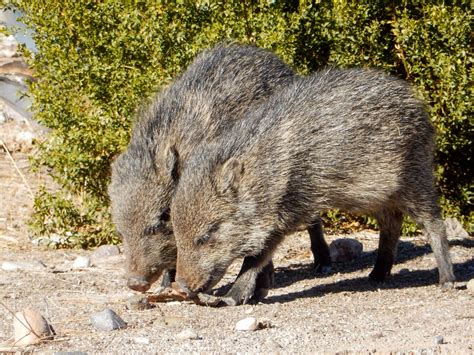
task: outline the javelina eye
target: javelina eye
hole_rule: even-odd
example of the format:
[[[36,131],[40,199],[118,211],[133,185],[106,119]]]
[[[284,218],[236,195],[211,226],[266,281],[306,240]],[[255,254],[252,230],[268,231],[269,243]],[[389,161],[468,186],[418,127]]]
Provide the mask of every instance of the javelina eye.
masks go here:
[[[144,235],[148,236],[156,234],[160,232],[163,232],[163,234],[166,230],[165,226],[160,222],[159,222],[154,225],[146,227],[144,230]]]
[[[211,237],[211,234],[209,233],[207,233],[203,235],[194,239],[194,244],[197,246],[201,246],[208,242]]]
[[[162,212],[159,218],[161,220],[159,221],[168,222],[170,219],[170,209],[168,208],[163,211]]]
[[[194,244],[197,246],[201,246],[205,244],[210,240],[212,236],[219,228],[219,224],[215,224],[208,230],[209,231],[201,236],[195,238],[194,240]]]

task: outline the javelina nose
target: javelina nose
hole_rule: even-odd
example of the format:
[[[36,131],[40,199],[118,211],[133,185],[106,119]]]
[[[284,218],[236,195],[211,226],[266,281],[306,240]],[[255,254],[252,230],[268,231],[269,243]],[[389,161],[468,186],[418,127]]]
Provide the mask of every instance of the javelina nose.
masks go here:
[[[185,293],[188,298],[191,298],[195,296],[196,294],[190,290],[186,283],[183,279],[177,279],[176,282],[178,285],[181,291]]]
[[[129,277],[127,282],[127,286],[133,290],[141,292],[143,292],[147,291],[150,287],[150,283],[143,277],[137,276],[132,276],[134,277]]]

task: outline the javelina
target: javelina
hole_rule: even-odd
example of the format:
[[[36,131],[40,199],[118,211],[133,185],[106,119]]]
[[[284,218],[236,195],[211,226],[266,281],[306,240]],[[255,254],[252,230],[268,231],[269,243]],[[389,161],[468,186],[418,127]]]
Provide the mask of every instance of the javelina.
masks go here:
[[[370,275],[371,280],[382,280],[390,271],[394,261],[404,213],[408,214],[426,228],[437,261],[440,284],[446,284],[454,281],[445,230],[438,205],[433,173],[434,130],[422,103],[414,97],[408,83],[377,71],[357,69],[346,70],[328,69],[298,80],[268,99],[215,143],[203,148],[187,161],[172,203],[172,219],[178,251],[176,281],[191,294],[208,291],[221,278],[232,261],[238,257],[246,257],[246,262],[225,302],[231,304],[246,302],[255,285],[255,275],[268,260],[285,235],[313,224],[321,210],[333,208],[376,216],[380,229],[379,249],[375,266]]]
[[[128,284],[130,288],[145,292],[165,269],[172,270],[163,279],[165,284],[173,281],[176,258],[176,247],[171,225],[169,208],[174,189],[178,181],[183,163],[197,146],[212,140],[241,118],[250,105],[262,101],[275,91],[291,83],[295,77],[294,72],[276,56],[266,51],[250,46],[219,46],[198,55],[185,72],[168,87],[158,94],[150,105],[141,113],[132,134],[131,141],[126,151],[120,155],[113,165],[112,180],[109,190],[114,223],[124,242],[127,259]],[[313,244],[318,245],[321,263],[327,265],[329,258],[321,230],[317,230]]]

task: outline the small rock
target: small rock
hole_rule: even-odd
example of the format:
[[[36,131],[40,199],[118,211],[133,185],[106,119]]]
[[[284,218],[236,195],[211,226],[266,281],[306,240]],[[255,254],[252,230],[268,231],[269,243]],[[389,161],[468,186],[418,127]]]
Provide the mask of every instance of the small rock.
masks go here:
[[[151,304],[148,302],[148,298],[146,296],[142,295],[133,295],[127,300],[126,304],[128,309],[130,310],[139,311],[148,309],[152,308]]]
[[[373,339],[379,339],[383,337],[384,336],[382,332],[374,332],[370,334],[370,338]]]
[[[250,314],[253,313],[254,310],[253,307],[249,307],[251,308],[246,309],[244,313],[246,314]]]
[[[74,261],[73,266],[74,269],[79,269],[88,268],[90,265],[90,259],[87,257],[82,256],[78,256]]]
[[[179,301],[170,301],[172,302],[167,302],[166,305],[171,306],[180,306],[181,304],[181,302]]]
[[[183,319],[178,317],[160,317],[156,319],[157,320],[153,323],[162,326],[169,326],[178,327],[176,326],[182,327],[183,325]]]
[[[452,217],[447,217],[444,222],[448,239],[462,239],[467,238],[470,236],[469,235],[462,225],[457,219]]]
[[[236,323],[236,330],[241,331],[254,331],[258,329],[258,323],[255,317],[248,317],[241,320]]]
[[[0,235],[0,239],[4,240],[11,243],[17,244],[19,243],[18,239],[12,236],[6,235]]]
[[[6,261],[2,263],[2,269],[6,271],[15,271],[19,270],[26,271],[41,271],[45,269],[46,265],[40,261],[35,261],[25,262],[21,261],[15,262]]]
[[[134,340],[133,341],[138,344],[146,345],[150,344],[150,340],[148,338],[144,337],[136,337],[132,339]]]
[[[92,314],[90,318],[93,326],[97,329],[107,331],[126,328],[127,324],[111,309],[106,309],[102,311]]]
[[[438,335],[433,338],[433,340],[435,345],[444,344],[444,340],[443,336],[439,335]]]
[[[186,329],[177,334],[177,339],[186,340],[196,340],[200,339],[199,335],[196,333],[191,329]]]
[[[38,343],[44,340],[51,339],[54,333],[52,328],[41,314],[34,310],[26,308],[21,312],[17,312],[13,320],[15,346],[24,346]]]
[[[22,145],[32,145],[33,139],[35,138],[35,134],[31,132],[27,131],[22,131],[17,134],[16,139],[17,142]]]
[[[474,279],[472,279],[468,281],[466,285],[467,290],[471,293],[474,294]]]
[[[12,35],[3,35],[2,33],[1,38],[0,57],[12,57],[16,55],[17,53],[17,43],[15,37]]]
[[[118,246],[114,245],[103,245],[99,247],[91,254],[91,259],[93,263],[104,261],[104,259],[106,259],[110,257],[119,255],[120,253]]]
[[[0,124],[1,124],[5,123],[8,119],[4,112],[2,111],[0,111]]]
[[[363,249],[363,245],[358,241],[354,239],[346,238],[341,238],[343,239],[338,239],[332,242],[329,247],[331,260],[334,262],[347,262],[359,258],[362,254]]]

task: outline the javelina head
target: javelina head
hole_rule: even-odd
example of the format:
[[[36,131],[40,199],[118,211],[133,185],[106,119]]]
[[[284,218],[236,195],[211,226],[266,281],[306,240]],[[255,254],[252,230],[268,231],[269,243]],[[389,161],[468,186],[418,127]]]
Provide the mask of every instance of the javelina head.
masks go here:
[[[256,239],[251,237],[247,232],[252,232],[252,224],[246,222],[254,212],[255,208],[252,198],[239,190],[243,176],[243,166],[238,160],[231,158],[223,164],[218,164],[213,168],[212,163],[206,160],[205,155],[201,155],[196,163],[189,164],[182,176],[172,203],[171,213],[178,251],[176,279],[182,288],[193,293],[209,291],[221,279],[229,265],[236,258],[248,255],[261,247]]]
[[[164,269],[175,268],[176,258],[176,246],[170,220],[170,201],[176,182],[176,172],[178,161],[178,155],[175,149],[170,147],[157,154],[153,154],[146,144],[138,145],[132,144],[116,161],[113,165],[112,174],[112,181],[109,188],[113,219],[118,233],[121,237],[125,248],[128,285],[132,289],[144,292],[159,278]]]

